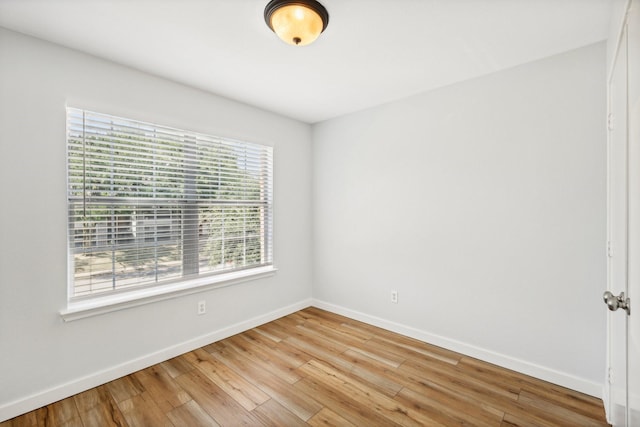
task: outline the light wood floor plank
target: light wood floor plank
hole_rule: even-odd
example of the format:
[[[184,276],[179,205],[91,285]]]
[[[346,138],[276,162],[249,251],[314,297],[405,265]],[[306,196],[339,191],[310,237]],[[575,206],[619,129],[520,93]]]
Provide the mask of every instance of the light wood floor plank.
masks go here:
[[[193,362],[197,367],[207,378],[248,411],[251,411],[261,404],[268,400],[269,396],[264,393],[224,364],[211,356],[211,354],[201,349],[199,349],[189,354],[197,356],[197,360]]]
[[[311,397],[298,391],[275,373],[258,364],[252,359],[239,352],[232,347],[228,347],[211,354],[225,363],[232,369],[241,374],[259,388],[301,419],[307,420],[324,407]]]
[[[268,339],[269,339],[277,343],[278,343],[284,339],[275,334],[270,333],[267,329],[261,327],[257,327],[252,330],[263,336]]]
[[[448,426],[458,425],[507,427],[606,426],[602,402],[598,399],[426,343],[316,308],[310,307],[226,339],[211,344],[79,394],[1,423],[0,427],[25,426],[29,427],[52,426],[60,427],[147,426],[160,427],[183,426]]]
[[[346,391],[342,391],[328,386],[311,378],[304,378],[296,383],[294,387],[306,394],[312,396],[326,407],[348,420],[351,423],[358,426],[398,426],[398,424],[393,422],[381,415],[377,412],[371,411],[369,406],[364,406],[350,396]]]
[[[523,390],[519,397],[519,402],[527,407],[531,408],[531,411],[536,413],[542,418],[552,421],[560,420],[565,426],[598,427],[608,425],[600,420],[594,419],[578,413],[560,405],[559,403],[550,401]]]
[[[365,407],[369,406],[370,410],[377,413],[391,421],[404,426],[418,426],[422,425],[411,417],[408,412],[408,408],[364,383],[359,382],[329,366],[317,361],[313,360],[299,369],[307,373],[309,378],[321,383],[327,387],[347,394],[351,400],[357,402],[360,406]]]
[[[419,395],[417,399],[412,393],[416,393],[409,389],[405,389],[403,394],[399,393],[394,399],[409,408],[413,409],[425,426],[441,426],[468,425],[468,423],[463,417],[457,416],[457,411],[451,409],[443,406],[440,402],[435,401],[424,395]],[[476,425],[479,423],[475,423],[471,425]]]
[[[465,390],[472,394],[486,397],[490,396],[496,400],[507,399],[506,405],[518,399],[518,393],[509,387],[500,386],[488,381],[484,381],[469,375],[465,375],[461,370],[454,366],[422,360],[416,359],[406,361],[398,371],[410,373],[418,378],[422,378],[433,381],[445,386],[451,385],[461,392]]]
[[[307,423],[288,410],[275,400],[271,399],[256,408],[254,412],[262,421],[266,425],[295,427],[302,426],[307,426]]]
[[[130,376],[123,377],[105,384],[105,387],[113,397],[116,402],[120,402],[131,398],[144,392],[144,387],[139,382],[135,376],[129,375]]]
[[[387,351],[378,347],[373,346],[364,344],[364,345],[351,346],[348,351],[356,352],[385,364],[393,368],[397,368],[405,362],[406,358],[400,356],[395,353]]]
[[[585,415],[593,419],[600,420],[602,413],[602,404],[600,400],[568,389],[555,386],[551,387],[539,384],[530,383],[522,386],[522,392],[527,392],[535,394],[545,399],[562,405],[580,414]]]
[[[460,358],[441,351],[434,347],[419,346],[400,342],[393,342],[392,340],[382,337],[374,337],[366,343],[370,346],[381,348],[389,352],[394,353],[405,359],[422,359],[439,361],[447,363],[451,365],[458,365]]]
[[[102,398],[99,392],[100,388],[94,388],[86,391],[73,396],[75,403],[79,413],[85,412],[91,409],[102,402]]]
[[[85,401],[84,410],[80,410],[80,416],[85,427],[92,426],[100,426],[113,427],[111,426],[125,427],[129,426],[123,415],[118,407],[117,403],[105,384],[91,390],[96,390],[97,401],[94,401],[92,396],[89,401]],[[78,402],[77,395],[73,398]]]
[[[318,319],[314,319],[312,318],[304,324],[307,328],[318,331],[325,339],[330,338],[344,345],[350,346],[364,343],[371,339],[370,334],[359,334],[357,331],[341,327],[336,327],[335,323],[329,323],[324,318]]]
[[[156,365],[132,374],[150,395],[163,412],[168,412],[178,407],[191,400],[191,396],[175,383],[171,377],[166,371],[162,365]]]
[[[262,424],[258,419],[227,394],[218,386],[207,378],[203,373],[198,370],[194,370],[179,377],[175,380],[186,390],[189,390],[189,392],[198,405],[211,417],[219,424],[225,426],[239,425],[248,426],[258,426]]]
[[[118,405],[122,414],[130,427],[135,427],[156,426],[161,427],[178,427],[173,425],[166,415],[155,402],[148,392],[136,395],[129,399],[119,402]]]
[[[163,362],[160,364],[171,377],[175,378],[196,368],[195,366],[187,362],[184,358],[180,357],[176,357]]]
[[[425,407],[431,408],[433,410],[439,410],[457,423],[484,426],[492,426],[499,425],[500,421],[504,415],[496,412],[495,408],[484,406],[481,401],[476,401],[470,398],[466,395],[459,394],[437,384],[426,381],[422,381],[419,388],[403,388],[398,394],[399,400],[418,402]]]
[[[311,418],[307,423],[309,425],[313,427],[327,427],[331,426],[350,427],[355,427],[355,425],[351,423],[336,413],[325,407]]]
[[[195,401],[191,400],[190,401],[174,409],[167,413],[168,417],[175,426],[204,427],[217,427],[219,426]]]
[[[318,343],[326,350],[337,355],[348,349],[348,344],[335,339],[312,327],[312,325],[306,324],[296,326],[296,335],[301,339],[313,342]]]
[[[76,405],[72,396],[70,397],[49,405],[47,413],[46,422],[49,425],[64,425],[62,424],[76,425],[80,418]]]
[[[261,341],[246,337],[242,336],[234,340],[229,340],[229,346],[233,346],[261,365],[266,369],[277,374],[282,379],[292,384],[299,380],[300,376],[294,370],[305,362],[294,356],[290,356],[287,352],[262,345]]]
[[[278,324],[274,321],[264,324],[258,327],[261,331],[270,335],[278,338],[279,342],[287,338],[289,335],[288,329]]]
[[[321,360],[334,366],[336,366],[346,371],[350,371],[353,367],[349,362],[340,357],[340,354],[335,354],[323,348],[321,343],[313,342],[309,340],[301,339],[292,336],[286,339],[286,342],[292,346],[312,356],[313,359]]]
[[[347,361],[353,365],[352,369],[348,374],[358,378],[374,387],[379,391],[393,397],[404,387],[394,377],[393,373],[395,370],[380,362],[376,359],[373,359],[359,352],[348,350],[342,355]]]

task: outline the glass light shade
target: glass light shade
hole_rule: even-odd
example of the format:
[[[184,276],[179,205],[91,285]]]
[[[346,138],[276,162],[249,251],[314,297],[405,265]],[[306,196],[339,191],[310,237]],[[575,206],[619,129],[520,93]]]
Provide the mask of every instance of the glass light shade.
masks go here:
[[[298,4],[293,4],[280,7],[274,11],[270,20],[270,25],[274,32],[285,42],[293,45],[302,46],[307,45],[315,41],[323,30],[323,21],[320,15],[313,10]]]

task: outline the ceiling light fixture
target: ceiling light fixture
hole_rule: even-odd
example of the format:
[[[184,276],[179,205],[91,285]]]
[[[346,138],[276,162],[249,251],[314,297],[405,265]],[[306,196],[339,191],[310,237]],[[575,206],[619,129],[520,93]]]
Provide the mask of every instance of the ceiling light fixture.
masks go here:
[[[313,0],[271,0],[264,9],[264,17],[267,24],[278,36],[281,39],[287,43],[294,45],[301,46],[307,45],[315,41],[328,25],[329,17],[328,13],[324,6],[317,1]]]

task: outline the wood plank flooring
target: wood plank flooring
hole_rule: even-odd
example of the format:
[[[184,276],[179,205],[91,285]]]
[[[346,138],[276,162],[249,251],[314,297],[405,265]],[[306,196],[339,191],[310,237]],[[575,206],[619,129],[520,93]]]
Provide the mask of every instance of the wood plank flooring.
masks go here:
[[[204,347],[2,423],[0,427],[19,426],[161,426],[445,426],[460,425],[483,426],[605,426],[604,410],[600,400],[409,338],[315,308],[309,308],[240,334]]]

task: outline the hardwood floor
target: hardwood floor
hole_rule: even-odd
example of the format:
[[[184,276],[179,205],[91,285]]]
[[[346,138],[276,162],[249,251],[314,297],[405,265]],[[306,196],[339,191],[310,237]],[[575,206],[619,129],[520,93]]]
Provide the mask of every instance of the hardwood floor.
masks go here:
[[[215,343],[2,423],[0,427],[17,426],[260,426],[265,425],[288,426],[443,426],[459,425],[498,426],[606,426],[602,402],[594,398],[375,327],[314,308],[308,308],[246,332]]]

